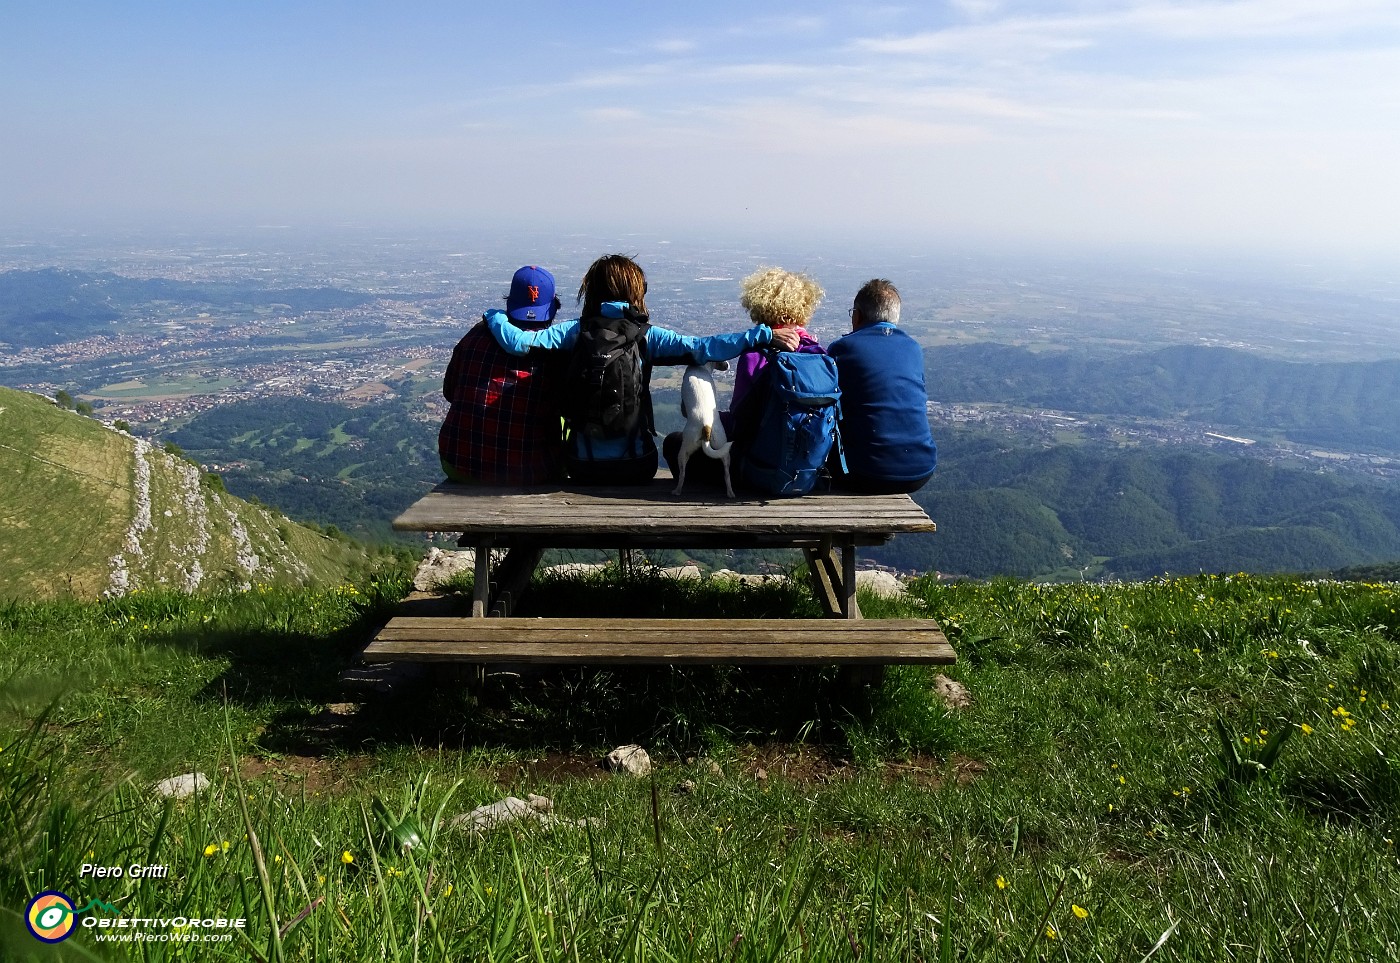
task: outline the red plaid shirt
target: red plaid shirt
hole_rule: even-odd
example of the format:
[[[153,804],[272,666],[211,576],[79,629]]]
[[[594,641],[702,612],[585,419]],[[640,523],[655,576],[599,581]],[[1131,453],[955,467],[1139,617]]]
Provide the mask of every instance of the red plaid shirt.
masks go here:
[[[562,392],[568,352],[536,350],[525,356],[512,356],[499,347],[483,321],[468,331],[455,348],[444,379],[443,393],[451,406],[439,435],[439,450],[442,460],[467,479],[487,484],[518,485],[538,484],[562,479]]]

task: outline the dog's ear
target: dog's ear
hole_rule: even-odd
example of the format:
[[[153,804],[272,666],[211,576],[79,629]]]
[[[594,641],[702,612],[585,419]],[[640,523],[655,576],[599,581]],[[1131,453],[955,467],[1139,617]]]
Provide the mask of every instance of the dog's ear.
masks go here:
[[[720,360],[721,361],[714,361],[710,362],[712,369],[718,371],[722,371],[729,370],[729,362]]]

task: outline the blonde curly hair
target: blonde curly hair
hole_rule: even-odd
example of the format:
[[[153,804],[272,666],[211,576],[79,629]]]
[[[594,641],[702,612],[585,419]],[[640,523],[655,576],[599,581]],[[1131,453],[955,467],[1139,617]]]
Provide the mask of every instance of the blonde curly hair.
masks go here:
[[[774,328],[805,325],[810,319],[825,293],[818,283],[806,273],[793,273],[777,267],[762,268],[741,281],[741,306],[745,308],[753,321]]]

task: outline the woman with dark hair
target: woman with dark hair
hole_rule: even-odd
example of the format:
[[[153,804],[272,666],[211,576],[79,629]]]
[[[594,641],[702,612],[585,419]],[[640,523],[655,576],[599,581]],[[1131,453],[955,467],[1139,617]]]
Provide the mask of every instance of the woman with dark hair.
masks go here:
[[[569,476],[579,482],[605,484],[644,484],[654,477],[658,462],[647,382],[652,365],[727,361],[753,349],[772,344],[785,351],[797,347],[797,336],[789,332],[778,333],[762,323],[741,332],[702,337],[688,336],[649,323],[645,305],[646,279],[642,268],[630,257],[615,253],[599,258],[589,267],[579,287],[577,299],[582,305],[582,318],[535,330],[523,330],[503,312],[488,312],[486,320],[493,336],[505,351],[520,356],[534,349],[574,350],[581,340],[590,343],[597,329],[620,344],[634,337],[640,349],[641,372],[635,386],[641,397],[629,400],[641,409],[638,426],[624,430],[588,420],[582,412],[565,410],[565,418],[570,420],[570,435],[565,447]],[[575,354],[574,365],[582,360]]]

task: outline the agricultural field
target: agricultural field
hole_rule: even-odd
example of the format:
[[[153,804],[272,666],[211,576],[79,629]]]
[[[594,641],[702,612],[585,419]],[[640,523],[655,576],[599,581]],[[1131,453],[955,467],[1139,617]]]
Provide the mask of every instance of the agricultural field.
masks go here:
[[[11,603],[0,609],[0,771],[8,804],[0,814],[0,954],[8,959],[513,960],[1398,960],[1400,926],[1400,744],[1400,586],[1231,574],[1112,585],[913,581],[904,599],[861,598],[867,617],[935,617],[961,656],[947,674],[969,691],[971,705],[954,709],[935,696],[932,671],[893,667],[878,687],[852,693],[833,670],[664,668],[492,676],[478,689],[435,672],[386,693],[347,696],[336,679],[407,586],[391,574],[315,591],[265,586],[204,596],[148,591],[97,603]],[[607,571],[586,577],[541,576],[523,614],[724,614],[737,618],[813,614],[791,582],[751,586]],[[220,916],[248,920],[229,943],[99,943],[95,924],[50,950],[26,934],[20,915],[30,897],[59,889],[104,918]],[[552,800],[554,824],[529,820],[473,834],[457,818],[482,805],[534,793]],[[614,745],[644,745],[656,767],[646,779],[604,773],[595,762]],[[154,781],[194,770],[210,776],[209,788],[182,802],[153,799]],[[82,864],[165,866],[165,879],[80,879]]]

